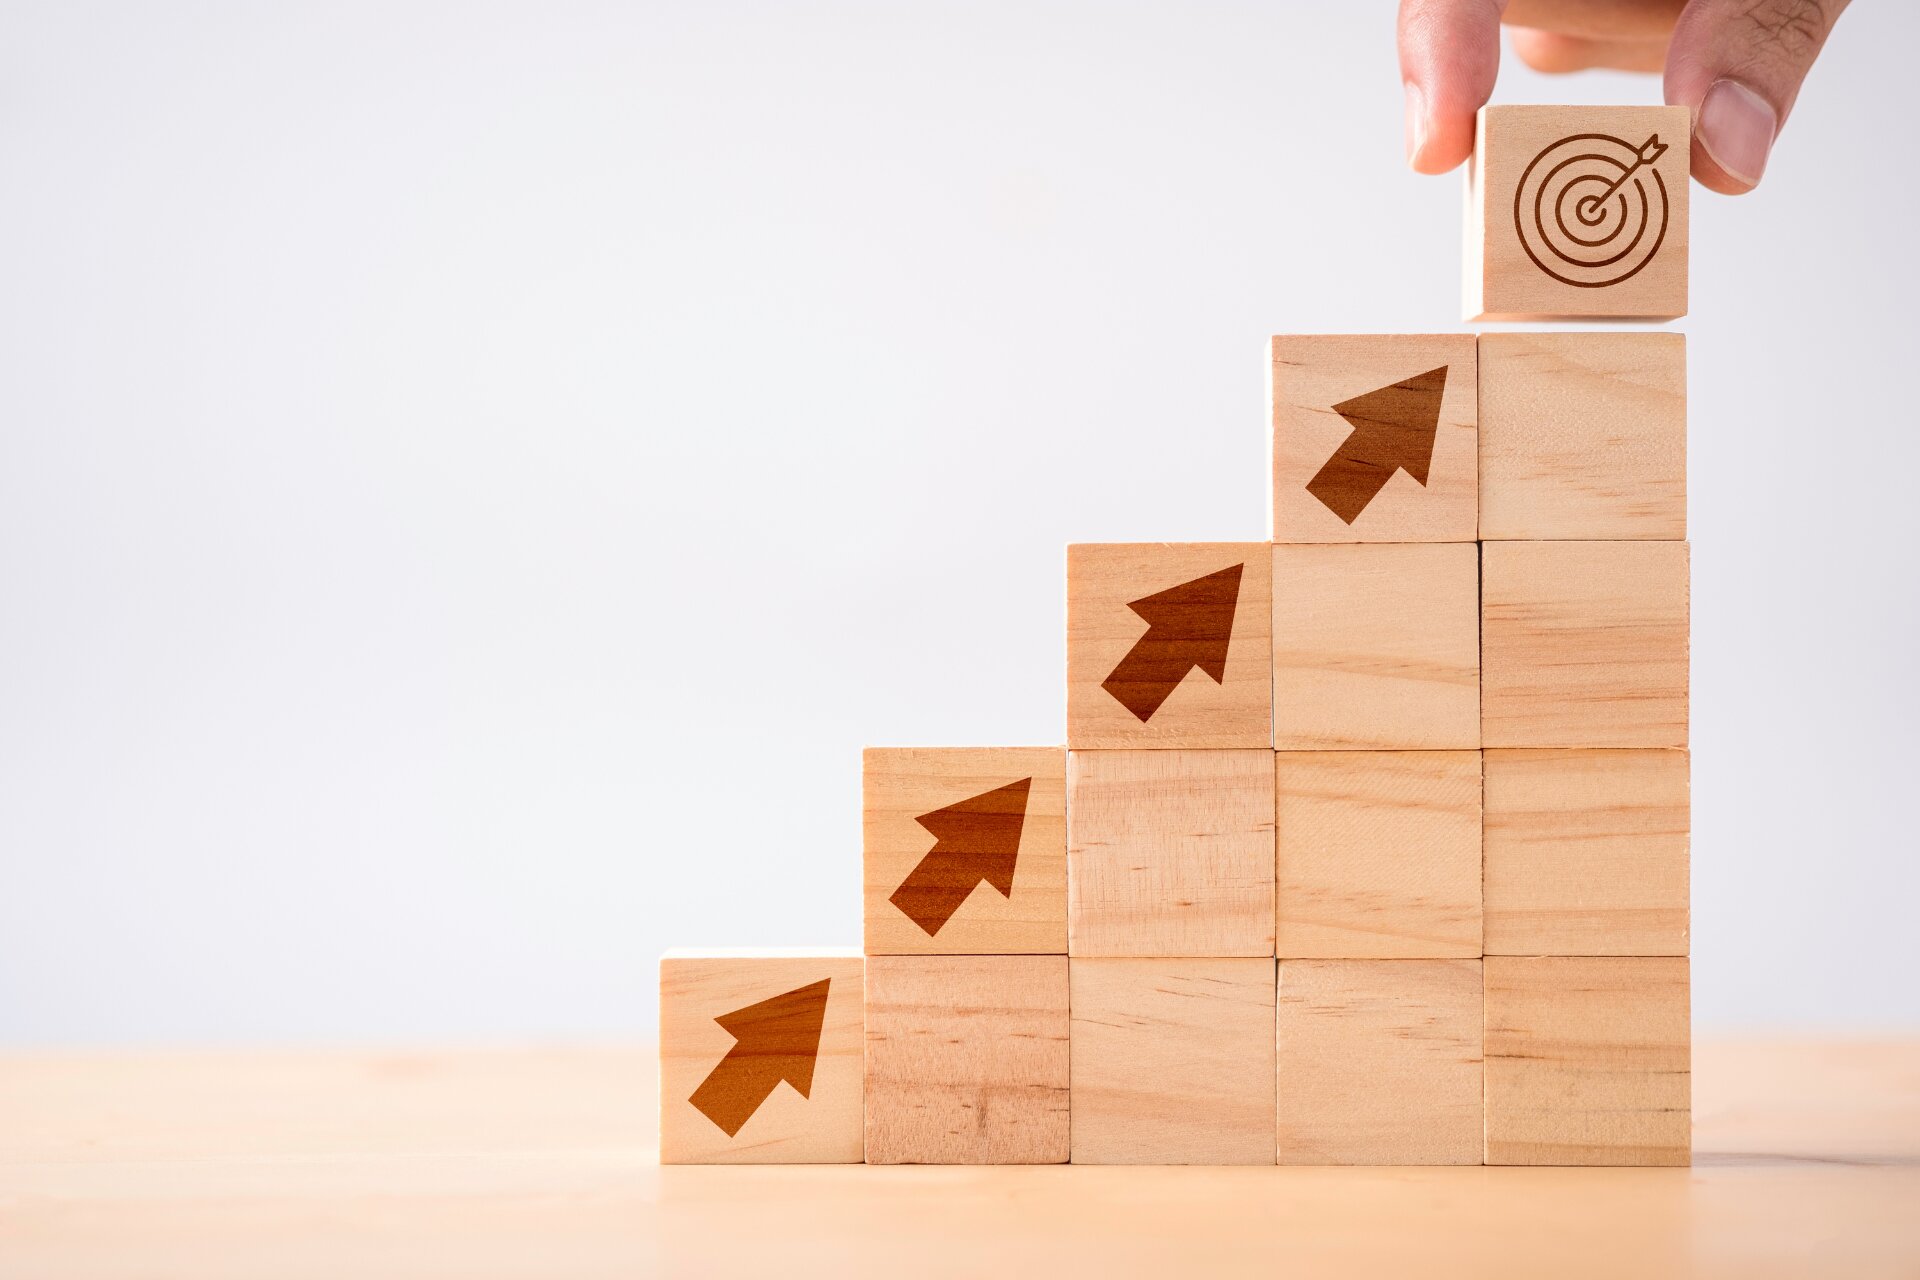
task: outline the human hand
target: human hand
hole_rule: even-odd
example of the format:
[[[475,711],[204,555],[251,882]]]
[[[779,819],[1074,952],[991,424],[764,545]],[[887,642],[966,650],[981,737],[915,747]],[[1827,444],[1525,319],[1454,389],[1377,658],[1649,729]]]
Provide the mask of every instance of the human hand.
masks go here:
[[[1475,114],[1490,98],[1498,69],[1500,24],[1511,25],[1514,53],[1537,71],[1566,72],[1599,67],[1665,73],[1665,102],[1693,110],[1692,174],[1702,185],[1725,194],[1744,193],[1759,183],[1773,145],[1806,76],[1848,0],[1401,0],[1398,32],[1399,56],[1406,97],[1408,163],[1421,173],[1443,173],[1465,161],[1473,147]]]

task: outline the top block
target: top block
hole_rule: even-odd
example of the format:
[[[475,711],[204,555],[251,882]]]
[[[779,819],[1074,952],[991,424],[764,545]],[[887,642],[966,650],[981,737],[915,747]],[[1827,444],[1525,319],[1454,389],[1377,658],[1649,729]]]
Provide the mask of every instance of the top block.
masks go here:
[[[1501,106],[1482,108],[1467,174],[1465,314],[1468,321],[1573,318],[1673,319],[1687,314],[1690,113],[1686,107]]]

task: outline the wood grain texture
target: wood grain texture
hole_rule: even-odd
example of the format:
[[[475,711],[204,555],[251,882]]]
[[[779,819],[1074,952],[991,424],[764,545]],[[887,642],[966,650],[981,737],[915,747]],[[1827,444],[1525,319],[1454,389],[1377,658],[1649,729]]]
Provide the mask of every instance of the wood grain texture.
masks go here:
[[[412,1047],[34,1051],[0,1054],[0,1273],[11,1278],[117,1280],[554,1280],[753,1276],[958,1280],[1009,1274],[1009,1253],[1064,1275],[1153,1280],[1184,1276],[1697,1278],[1703,1280],[1878,1280],[1911,1275],[1920,1242],[1920,1040],[1704,1040],[1696,1050],[1695,1168],[1624,1172],[1612,1169],[1007,1167],[948,1170],[854,1165],[716,1167],[656,1165],[653,1044],[487,1048]]]
[[[660,962],[660,1057],[659,1124],[661,1161],[668,1163],[829,1163],[862,1161],[863,1028],[862,957],[853,949],[784,950],[672,950]],[[691,1100],[732,1055],[752,1052],[755,1046],[729,1032],[716,1019],[824,980],[829,983],[809,1088],[804,1097],[791,1083],[778,1083],[752,1111],[745,1124],[730,1136]]]
[[[1478,475],[1476,341],[1471,334],[1440,335],[1325,335],[1273,337],[1271,348],[1271,400],[1272,540],[1283,543],[1418,542],[1473,542],[1476,537]],[[1356,433],[1356,426],[1334,407],[1439,367],[1447,371],[1424,484],[1406,469],[1394,469],[1358,516],[1350,524],[1307,488]]]
[[[1183,959],[1075,959],[1070,962],[1072,989],[1072,1159],[1075,1164],[1271,1164],[1273,1156],[1275,967],[1271,958]]]
[[[1071,751],[1068,760],[1069,951],[1074,956],[1272,957],[1274,920],[1273,765],[1267,750],[1215,751]]]
[[[1477,548],[1471,544],[1366,544],[1317,546],[1283,545],[1273,547],[1273,653],[1274,747],[1285,750],[1476,749],[1480,744],[1480,658]]]
[[[1487,540],[1683,540],[1687,534],[1686,429],[1686,346],[1682,334],[1658,332],[1487,334],[1479,339],[1480,415],[1480,537]]]
[[[1675,750],[1492,750],[1485,758],[1485,947],[1487,954],[1589,956],[1683,956],[1688,953],[1690,792],[1688,752]]]
[[[1490,542],[1483,546],[1483,737],[1486,747],[1685,747],[1688,734],[1689,589],[1688,544],[1675,542]]]
[[[1468,163],[1464,295],[1465,319],[1492,321],[1563,318],[1678,318],[1688,309],[1690,115],[1685,107],[1609,106],[1491,106],[1478,113],[1475,152]],[[1621,179],[1629,180],[1626,196],[1608,199],[1605,219],[1588,228],[1577,219],[1584,196],[1602,196]],[[1656,136],[1667,149],[1644,169],[1632,158],[1645,141]],[[1541,182],[1528,180],[1536,158],[1543,158],[1532,178],[1558,173],[1574,181],[1564,186],[1548,183],[1543,201]],[[1634,174],[1647,174],[1646,187],[1653,195],[1640,215]],[[1567,229],[1544,237],[1538,228],[1558,225]],[[1573,261],[1556,252],[1556,245],[1575,254]],[[1587,269],[1574,262],[1611,265]]]
[[[1486,1163],[1490,1164],[1611,1165],[1684,1165],[1689,1162],[1691,1109],[1689,961],[1675,957],[1489,957],[1485,959]]]
[[[866,1159],[868,1163],[1029,1164],[1066,1162],[1069,1155],[1069,978],[1065,956],[872,956],[867,961]]]
[[[1276,951],[1281,958],[1477,957],[1481,956],[1481,764],[1478,752],[1281,752],[1276,754]]]
[[[1277,1013],[1277,1157],[1280,1164],[1480,1164],[1482,1148],[1482,977],[1480,960],[1288,960],[1280,962]]]
[[[1067,548],[1068,670],[1068,746],[1079,749],[1124,748],[1211,749],[1268,746],[1271,734],[1271,674],[1268,661],[1271,568],[1266,543],[1152,543],[1148,544],[1074,544]],[[1211,648],[1209,636],[1185,651],[1176,647],[1182,637],[1156,632],[1133,604],[1237,567],[1239,575],[1229,635],[1221,637],[1219,680],[1186,659]],[[1176,684],[1145,721],[1105,687],[1129,659],[1148,659],[1150,668]],[[1181,655],[1168,661],[1169,650]]]
[[[865,949],[872,954],[973,954],[1066,953],[1065,752],[1063,748],[869,748],[863,755],[863,844]],[[931,935],[892,899],[921,867],[939,842],[920,818],[1023,780],[1028,781],[1009,896],[983,881],[972,888],[955,912]]]

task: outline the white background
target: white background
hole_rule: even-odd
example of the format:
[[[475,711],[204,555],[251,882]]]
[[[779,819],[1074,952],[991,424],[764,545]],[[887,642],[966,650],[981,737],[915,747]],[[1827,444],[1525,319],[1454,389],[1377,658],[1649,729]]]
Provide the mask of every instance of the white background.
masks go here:
[[[1459,183],[1405,172],[1390,3],[562,3],[0,5],[0,1043],[649,1037],[656,952],[671,944],[857,943],[860,747],[1060,741],[1064,542],[1265,537],[1264,340],[1271,332],[1457,329]],[[1695,197],[1691,335],[1695,753],[1694,992],[1700,1030],[1920,1026],[1915,929],[1920,627],[1914,137],[1908,104],[1920,11],[1864,0],[1844,20],[1755,198]],[[1651,80],[1543,80],[1509,65],[1499,101],[1652,100]]]

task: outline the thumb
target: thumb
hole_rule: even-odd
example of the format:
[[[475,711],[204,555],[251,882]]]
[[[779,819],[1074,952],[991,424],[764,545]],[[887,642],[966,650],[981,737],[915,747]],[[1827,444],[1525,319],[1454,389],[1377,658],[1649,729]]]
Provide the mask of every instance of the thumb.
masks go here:
[[[1668,104],[1689,106],[1695,117],[1691,172],[1704,186],[1727,195],[1749,191],[1762,179],[1772,147],[1794,104],[1801,85],[1849,0],[1691,0],[1680,16],[1669,48],[1664,91]]]

